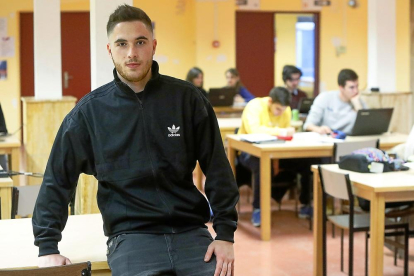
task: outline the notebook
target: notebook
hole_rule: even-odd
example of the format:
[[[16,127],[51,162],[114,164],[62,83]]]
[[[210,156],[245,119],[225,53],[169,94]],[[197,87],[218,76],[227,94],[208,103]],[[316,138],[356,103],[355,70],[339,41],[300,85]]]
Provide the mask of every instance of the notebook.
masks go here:
[[[388,131],[393,111],[393,108],[384,108],[380,109],[367,109],[359,110],[351,133],[350,136],[374,135],[378,135]]]
[[[208,94],[208,98],[212,106],[231,106],[233,105],[234,97],[237,93],[235,88],[224,87],[222,88],[212,88],[210,89]]]

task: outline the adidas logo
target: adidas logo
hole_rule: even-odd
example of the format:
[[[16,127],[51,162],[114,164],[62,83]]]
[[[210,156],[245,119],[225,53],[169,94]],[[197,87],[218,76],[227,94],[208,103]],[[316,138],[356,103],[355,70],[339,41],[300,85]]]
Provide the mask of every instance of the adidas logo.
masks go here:
[[[176,133],[179,131],[180,127],[175,127],[175,125],[174,125],[170,128],[169,126],[168,129],[170,132],[170,134],[168,134],[168,137],[178,137],[181,135]]]

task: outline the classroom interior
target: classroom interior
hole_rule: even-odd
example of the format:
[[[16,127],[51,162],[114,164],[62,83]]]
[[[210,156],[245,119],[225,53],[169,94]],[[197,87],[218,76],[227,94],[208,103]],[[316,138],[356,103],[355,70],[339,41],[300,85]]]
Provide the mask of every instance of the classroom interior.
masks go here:
[[[282,0],[56,0],[51,6],[57,6],[61,13],[36,18],[36,6],[39,13],[49,11],[41,8],[48,0],[0,0],[0,103],[9,135],[0,136],[0,164],[8,171],[41,174],[32,176],[20,174],[0,178],[1,217],[0,222],[0,274],[2,269],[26,269],[36,267],[38,249],[33,244],[33,235],[30,217],[54,139],[62,120],[81,98],[94,89],[112,80],[113,64],[106,51],[105,19],[99,13],[109,15],[111,10],[124,2],[144,10],[153,20],[154,35],[158,42],[155,58],[162,74],[185,80],[190,68],[197,67],[203,71],[203,88],[207,91],[227,86],[225,71],[237,67],[243,85],[256,97],[266,97],[274,86],[285,86],[282,74],[284,65],[294,65],[302,70],[300,86],[310,99],[328,91],[338,90],[338,72],[347,67],[358,74],[360,96],[370,108],[393,108],[393,114],[387,132],[374,137],[382,150],[391,150],[406,142],[414,122],[414,76],[414,0],[334,0],[328,1]],[[239,215],[238,228],[235,234],[235,275],[258,275],[263,276],[284,275],[346,275],[349,271],[349,230],[344,233],[344,269],[341,268],[341,229],[328,222],[325,231],[321,185],[317,166],[312,167],[313,216],[305,219],[298,218],[298,179],[278,203],[270,195],[272,182],[270,172],[277,170],[278,159],[312,157],[329,158],[335,155],[334,142],[287,141],[276,146],[249,144],[240,140],[235,131],[241,126],[244,103],[229,106],[214,106],[225,150],[236,174],[238,151],[251,152],[263,160],[264,182],[261,193],[262,225],[256,228],[251,222],[253,193],[251,185],[241,185],[237,210]],[[395,221],[408,223],[408,250],[395,246],[394,238],[384,237],[384,207],[384,201],[414,200],[414,165],[405,172],[396,172],[380,180],[378,174],[350,174],[355,193],[378,204],[378,208],[370,213],[368,230],[354,233],[353,244],[353,275],[414,275],[414,211],[404,218],[392,217]],[[106,239],[102,230],[102,220],[96,201],[98,182],[94,177],[82,174],[79,179],[75,198],[69,207],[70,215],[59,249],[75,262],[91,261],[93,275],[111,275],[106,259]],[[198,165],[193,172],[194,185],[204,194],[205,176]],[[304,132],[305,113],[290,122],[297,133]],[[328,212],[344,208],[341,204],[328,200]],[[327,254],[326,261],[327,274],[323,270],[324,233],[326,237]],[[20,198],[16,201],[16,187],[23,187]],[[61,23],[56,29],[48,20]],[[404,243],[403,232],[396,240]],[[214,237],[212,222],[207,226]],[[403,260],[408,251],[407,267]]]

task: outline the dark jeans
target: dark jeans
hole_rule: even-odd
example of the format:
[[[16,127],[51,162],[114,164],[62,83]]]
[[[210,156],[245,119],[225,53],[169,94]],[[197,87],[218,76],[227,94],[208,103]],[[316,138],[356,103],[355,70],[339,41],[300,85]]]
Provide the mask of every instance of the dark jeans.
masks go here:
[[[199,228],[187,232],[171,234],[122,234],[111,239],[108,243],[107,260],[114,276],[153,276],[157,275],[168,276],[213,276],[216,266],[216,260],[214,255],[208,263],[204,262],[204,257],[210,244],[213,240],[209,232],[206,228]]]
[[[319,164],[322,160],[319,158],[303,158],[301,159],[281,159],[279,162],[279,167],[285,170],[292,171],[301,175],[301,191],[299,199],[302,204],[306,205],[310,204],[311,182],[311,173],[310,166],[313,164]],[[260,209],[260,159],[256,157],[246,153],[242,152],[239,158],[240,163],[251,171],[253,175],[253,209]]]

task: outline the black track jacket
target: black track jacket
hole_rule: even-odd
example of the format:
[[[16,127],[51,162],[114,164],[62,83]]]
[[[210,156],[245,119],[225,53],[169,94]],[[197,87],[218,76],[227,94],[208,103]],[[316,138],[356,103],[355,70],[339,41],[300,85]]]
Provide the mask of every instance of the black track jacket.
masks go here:
[[[58,132],[49,158],[40,192],[35,207],[32,221],[35,240],[35,245],[39,246],[39,256],[59,253],[57,245],[61,238],[61,233],[65,226],[68,214],[68,204],[74,193],[80,172],[93,175],[99,180],[97,201],[103,218],[105,235],[110,238],[123,233],[177,233],[204,226],[210,218],[208,202],[193,184],[192,173],[198,160],[206,178],[205,190],[214,214],[213,226],[217,234],[216,239],[233,242],[234,232],[237,227],[237,214],[235,207],[239,197],[237,185],[225,154],[215,113],[208,101],[197,88],[187,82],[159,74],[157,62],[153,61],[152,68],[152,77],[139,98],[127,85],[120,81],[115,70],[113,81],[87,94],[65,118]]]

